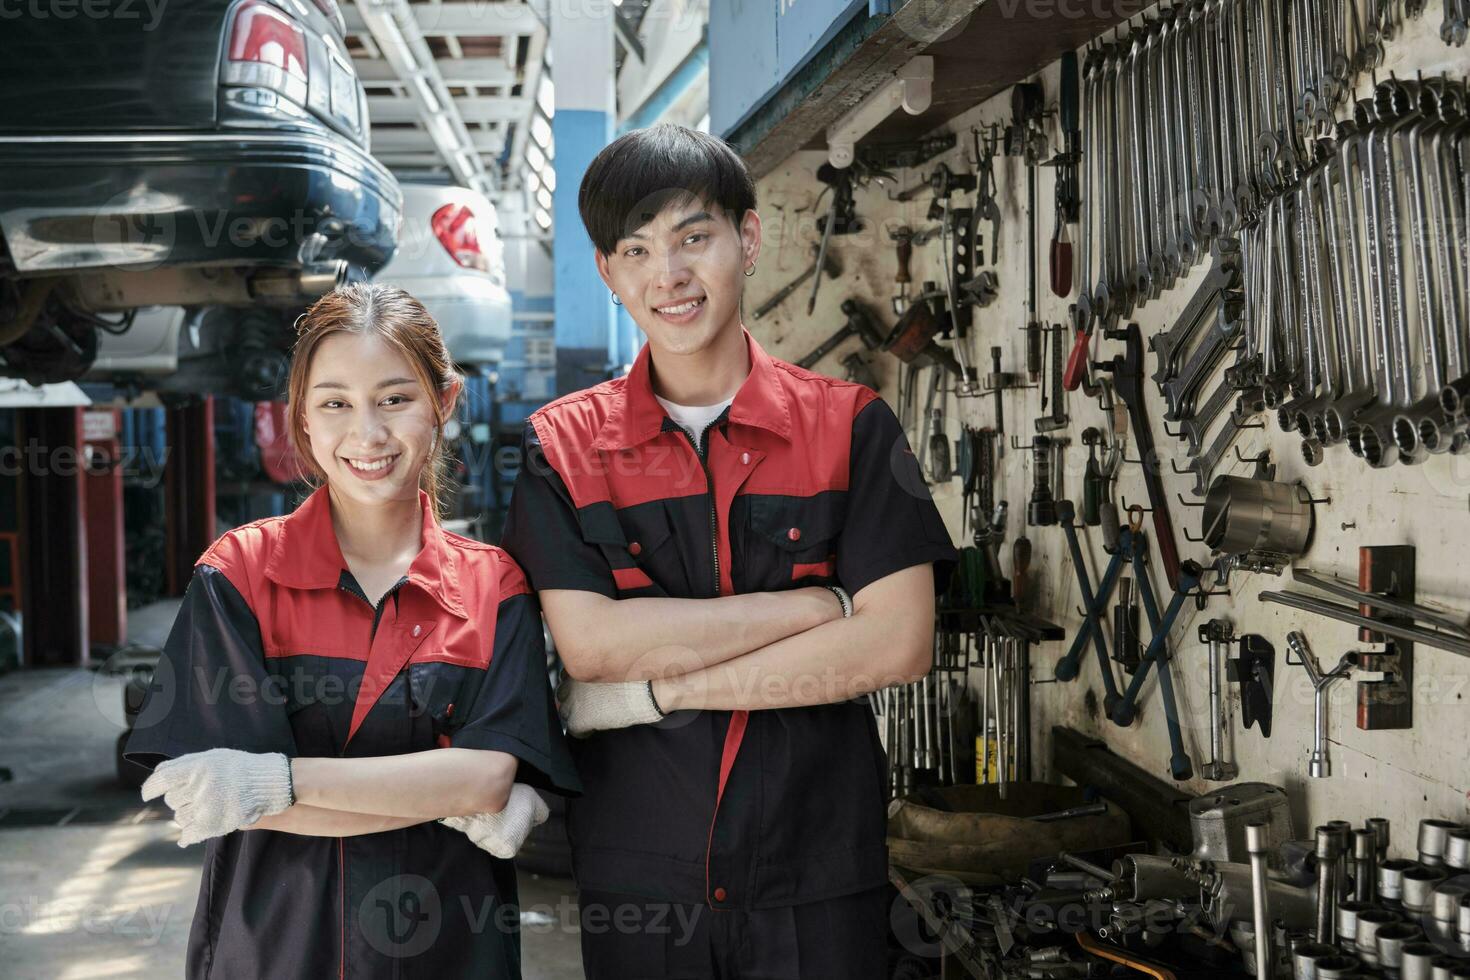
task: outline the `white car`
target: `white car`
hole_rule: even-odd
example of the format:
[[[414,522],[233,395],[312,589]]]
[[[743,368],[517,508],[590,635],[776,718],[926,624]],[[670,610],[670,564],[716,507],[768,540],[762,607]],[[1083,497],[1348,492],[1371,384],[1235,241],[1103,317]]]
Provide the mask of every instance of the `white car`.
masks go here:
[[[375,281],[397,285],[421,301],[439,325],[452,359],[459,365],[496,364],[502,360],[511,333],[511,300],[507,289],[503,249],[494,205],[482,194],[463,187],[402,181],[404,212],[397,250],[390,262],[373,277]]]

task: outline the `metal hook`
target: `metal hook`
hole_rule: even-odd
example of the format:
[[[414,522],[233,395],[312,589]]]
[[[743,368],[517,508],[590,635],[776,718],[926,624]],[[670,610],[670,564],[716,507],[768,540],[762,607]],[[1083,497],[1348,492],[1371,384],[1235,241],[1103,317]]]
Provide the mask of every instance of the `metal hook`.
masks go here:
[[[1182,438],[1183,434],[1182,425],[1178,431],[1171,430],[1166,419],[1161,422],[1161,424],[1165,431],[1170,437],[1175,439]]]
[[[1171,457],[1169,461],[1171,468],[1176,475],[1187,475],[1194,472],[1194,469],[1192,465],[1183,469],[1179,468],[1175,459]]]
[[[1316,505],[1331,504],[1331,497],[1319,498],[1313,497],[1303,481],[1298,480],[1296,485],[1300,494],[1305,494],[1300,499],[1305,503]]]
[[[1196,536],[1191,534],[1187,526],[1182,526],[1181,529],[1185,538],[1192,543],[1204,543],[1205,539],[1203,536]]]
[[[1245,457],[1240,451],[1238,446],[1232,446],[1232,450],[1240,463],[1244,464],[1259,463],[1265,461],[1269,461],[1269,450],[1263,450],[1251,458]]]
[[[1218,596],[1228,597],[1232,594],[1227,590],[1223,591],[1209,591],[1199,590],[1193,594],[1197,610],[1204,610],[1207,604],[1208,598]]]
[[[1188,507],[1197,507],[1201,508],[1207,505],[1203,502],[1194,502],[1186,500],[1181,493],[1176,492],[1176,495],[1181,505]]]
[[[1011,448],[1018,450],[1029,450],[1034,448],[1034,443],[1030,443],[1022,445],[1018,442],[1017,438],[1014,434],[1009,437]]]
[[[1139,505],[1129,505],[1127,501],[1126,496],[1122,496],[1121,499],[1123,507],[1125,513],[1135,510],[1144,513],[1152,513],[1154,508],[1146,508]]]

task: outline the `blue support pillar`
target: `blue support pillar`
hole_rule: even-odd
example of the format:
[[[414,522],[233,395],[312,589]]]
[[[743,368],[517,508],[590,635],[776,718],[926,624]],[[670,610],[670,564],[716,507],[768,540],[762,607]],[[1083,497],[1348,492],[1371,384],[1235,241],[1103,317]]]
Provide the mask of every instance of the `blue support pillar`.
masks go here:
[[[552,3],[550,31],[555,98],[553,122],[556,186],[553,196],[555,301],[556,385],[558,395],[583,388],[609,377],[609,366],[620,362],[619,332],[610,295],[596,271],[593,246],[582,225],[576,204],[581,180],[593,157],[612,140],[615,118],[613,7],[606,5],[591,7]]]

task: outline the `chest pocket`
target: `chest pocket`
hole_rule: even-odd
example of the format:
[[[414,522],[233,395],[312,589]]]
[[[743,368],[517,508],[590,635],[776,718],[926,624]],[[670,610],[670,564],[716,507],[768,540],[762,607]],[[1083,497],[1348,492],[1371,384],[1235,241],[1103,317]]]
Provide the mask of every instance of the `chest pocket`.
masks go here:
[[[406,668],[408,687],[408,718],[412,748],[405,751],[416,751],[437,747],[448,747],[451,736],[468,721],[474,691],[468,689],[481,678],[469,679],[470,669],[457,664],[436,661],[410,663]]]
[[[345,726],[338,732],[334,717],[350,719],[351,709],[347,693],[331,682],[335,678],[316,676],[303,683],[300,677],[288,690],[285,705],[298,756],[337,756],[341,749],[341,736],[345,735]]]
[[[845,518],[845,503],[837,493],[823,493],[811,497],[753,496],[749,499],[748,522],[742,544],[743,569],[741,577],[747,580],[746,591],[769,590],[835,582],[837,549]]]
[[[599,547],[611,568],[621,597],[682,595],[683,566],[672,543],[668,519],[660,504],[654,503],[615,511],[610,506],[587,511],[579,515],[584,540]]]

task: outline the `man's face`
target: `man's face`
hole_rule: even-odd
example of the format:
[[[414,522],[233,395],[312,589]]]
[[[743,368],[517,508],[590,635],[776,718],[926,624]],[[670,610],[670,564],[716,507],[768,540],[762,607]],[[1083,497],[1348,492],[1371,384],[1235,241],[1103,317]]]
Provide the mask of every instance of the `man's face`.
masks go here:
[[[738,226],[715,205],[688,200],[670,204],[647,223],[620,240],[610,255],[597,254],[598,271],[606,284],[618,297],[654,347],[676,354],[692,354],[705,348],[725,329],[738,329],[744,270],[755,263],[760,247],[760,221],[754,210],[746,211]]]

